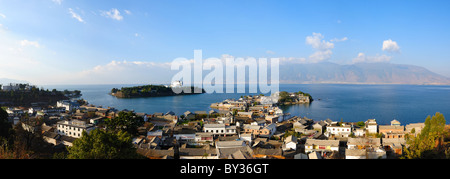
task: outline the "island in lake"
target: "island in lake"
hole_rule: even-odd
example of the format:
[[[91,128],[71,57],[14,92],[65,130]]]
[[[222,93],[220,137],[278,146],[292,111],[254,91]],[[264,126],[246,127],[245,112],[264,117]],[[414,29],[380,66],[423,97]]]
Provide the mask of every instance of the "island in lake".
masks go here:
[[[300,104],[309,104],[314,100],[310,94],[302,92],[301,91],[292,93],[284,91],[274,93],[270,96],[266,96],[262,94],[254,96],[241,96],[241,98],[237,100],[231,99],[227,99],[221,102],[216,103],[212,103],[210,106],[211,108],[220,110],[229,111],[237,110],[238,111],[246,111],[250,109],[250,107],[254,107],[275,106],[289,105]]]
[[[163,85],[145,85],[141,86],[127,87],[123,87],[120,89],[114,88],[112,89],[110,94],[118,98],[130,98],[151,97],[170,96],[185,95],[200,94],[205,93],[205,90],[201,88],[190,86],[181,86],[171,87]],[[179,91],[181,93],[176,93]]]

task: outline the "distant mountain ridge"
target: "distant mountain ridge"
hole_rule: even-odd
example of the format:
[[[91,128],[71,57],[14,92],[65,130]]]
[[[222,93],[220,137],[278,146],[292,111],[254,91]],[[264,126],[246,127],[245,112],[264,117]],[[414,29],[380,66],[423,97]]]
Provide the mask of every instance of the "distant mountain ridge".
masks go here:
[[[411,65],[384,63],[359,63],[348,65],[341,65],[329,62],[325,62],[321,63],[280,65],[280,83],[286,83],[290,84],[294,83],[298,83],[302,84],[307,83],[331,83],[354,84],[405,84],[428,85],[450,85],[450,78],[448,78],[430,71],[422,67]]]
[[[0,78],[0,84],[7,85],[11,83],[20,83],[24,84],[29,83],[28,81],[20,80],[5,78]]]

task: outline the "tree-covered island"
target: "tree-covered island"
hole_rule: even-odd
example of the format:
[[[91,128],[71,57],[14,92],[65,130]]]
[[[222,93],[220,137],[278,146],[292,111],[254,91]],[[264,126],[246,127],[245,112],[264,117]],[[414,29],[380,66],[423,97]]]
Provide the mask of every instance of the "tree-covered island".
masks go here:
[[[301,104],[310,103],[314,100],[310,94],[309,93],[305,93],[301,91],[297,92],[291,93],[285,91],[281,91],[280,93],[279,91],[279,97],[278,102],[281,106],[282,105]]]
[[[122,89],[114,88],[111,90],[110,94],[118,98],[130,98],[149,97],[170,96],[182,95],[186,95],[199,94],[205,93],[205,90],[201,88],[189,86],[177,87],[173,89],[170,87],[162,85],[142,85],[144,86],[124,87],[120,88]],[[182,93],[176,93],[178,89]]]

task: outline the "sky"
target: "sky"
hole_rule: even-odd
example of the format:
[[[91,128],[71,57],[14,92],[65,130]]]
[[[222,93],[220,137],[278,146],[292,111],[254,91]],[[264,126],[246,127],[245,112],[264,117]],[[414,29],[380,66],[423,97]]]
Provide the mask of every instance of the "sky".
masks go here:
[[[407,64],[421,66],[439,74],[450,77],[450,5],[450,1],[444,0],[343,0],[315,1],[243,0],[144,0],[0,0],[0,77],[28,81],[34,84],[104,84],[163,83],[170,80],[170,62],[179,57],[193,59],[194,50],[202,50],[203,58],[231,56],[238,57],[280,57],[281,62],[312,63],[329,62],[341,64],[368,63],[384,63]]]

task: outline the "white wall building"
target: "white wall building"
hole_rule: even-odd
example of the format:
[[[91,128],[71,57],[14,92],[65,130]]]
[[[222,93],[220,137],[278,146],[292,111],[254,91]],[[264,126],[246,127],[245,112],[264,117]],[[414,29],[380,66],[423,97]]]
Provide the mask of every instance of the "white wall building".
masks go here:
[[[183,82],[181,81],[175,81],[171,83],[170,87],[173,87],[171,88],[176,87],[182,87],[183,86]]]
[[[61,121],[57,122],[57,132],[58,134],[76,138],[80,138],[82,136],[82,132],[85,131],[89,133],[89,132],[95,128],[93,124],[86,124],[86,122],[78,120],[74,120],[70,121],[64,120],[66,121]]]
[[[292,135],[290,136],[289,136],[285,139],[284,144],[283,150],[296,150],[297,148],[297,144],[298,144],[297,139],[298,138]]]
[[[372,134],[374,133],[378,133],[378,126],[376,122],[376,119],[370,119],[365,122],[366,126],[366,131],[369,131],[367,132]]]
[[[203,131],[203,132],[207,133],[211,133],[214,135],[231,135],[236,134],[236,126],[227,126],[224,124],[204,124]]]
[[[352,131],[352,126],[350,125],[339,126],[335,125],[328,125],[330,126],[326,126],[326,132],[323,134],[328,137],[332,136],[339,137],[349,137],[351,135]]]
[[[69,101],[70,100],[63,100],[61,101],[57,101],[57,107],[63,107],[67,110],[65,111],[72,111],[74,109],[79,109],[80,105],[78,103]]]

